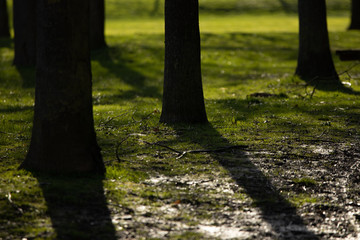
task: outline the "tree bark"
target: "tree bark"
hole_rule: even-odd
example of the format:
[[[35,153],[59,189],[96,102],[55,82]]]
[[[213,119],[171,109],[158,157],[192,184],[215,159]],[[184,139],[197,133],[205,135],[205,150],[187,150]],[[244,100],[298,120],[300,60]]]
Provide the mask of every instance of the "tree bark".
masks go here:
[[[165,0],[165,58],[164,83],[162,113],[160,118],[160,122],[167,123],[206,123],[207,121],[203,95],[201,72],[200,43],[200,38],[198,18],[198,0]]]
[[[90,0],[90,44],[91,50],[95,50],[106,46],[105,38],[104,34],[105,28],[105,4],[104,0]]]
[[[360,30],[360,0],[352,0],[351,11],[351,23],[349,27],[349,30]]]
[[[77,172],[104,172],[104,166],[96,138],[93,121],[91,72],[89,43],[89,0],[38,0],[38,16],[37,59],[34,120],[30,147],[26,159],[21,166],[27,169],[62,173]]]
[[[14,44],[15,46],[14,50],[15,54],[14,61],[14,65],[19,66],[35,66],[36,60],[36,8],[37,0],[13,0],[13,8],[14,30]]]
[[[339,78],[335,69],[331,54],[328,34],[326,12],[326,5],[325,0],[298,0],[299,18],[299,44],[298,63],[296,73],[299,77],[313,84],[327,83],[339,83]]]
[[[0,37],[10,37],[9,23],[8,14],[7,4],[6,0],[0,0]]]

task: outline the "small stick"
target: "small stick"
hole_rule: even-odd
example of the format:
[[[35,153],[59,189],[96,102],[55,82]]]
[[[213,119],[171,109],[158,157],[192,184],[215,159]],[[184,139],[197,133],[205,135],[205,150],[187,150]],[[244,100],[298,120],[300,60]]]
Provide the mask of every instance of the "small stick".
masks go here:
[[[139,141],[149,145],[156,145],[161,147],[166,148],[170,150],[179,154],[181,154],[184,152],[181,152],[165,145],[163,145],[159,143],[152,143],[142,140],[139,139]]]
[[[125,137],[122,141],[117,144],[115,151],[116,159],[119,161],[117,162],[122,162],[122,161],[119,156],[119,148],[121,144],[127,140],[130,136],[131,135],[129,135]]]

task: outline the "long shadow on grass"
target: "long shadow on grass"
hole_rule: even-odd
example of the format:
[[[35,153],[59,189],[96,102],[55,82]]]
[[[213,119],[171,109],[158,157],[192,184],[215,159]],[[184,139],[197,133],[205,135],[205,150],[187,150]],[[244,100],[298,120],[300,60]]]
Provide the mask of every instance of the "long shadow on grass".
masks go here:
[[[20,67],[16,66],[16,68],[20,75],[23,83],[22,86],[24,88],[34,88],[35,86],[35,67],[27,66],[29,67]]]
[[[262,219],[270,225],[274,233],[276,239],[319,239],[316,235],[308,229],[302,218],[297,214],[296,209],[287,199],[285,199],[271,182],[253,162],[250,155],[241,150],[237,149],[230,151],[231,157],[224,158],[224,153],[219,154],[215,153],[210,153],[212,157],[218,161],[229,173],[236,182],[248,195],[253,201],[254,206],[260,210],[262,215]],[[178,128],[177,132],[188,140],[201,145],[208,150],[210,144],[218,145],[219,141],[223,147],[233,145],[227,140],[213,127],[210,124],[199,128],[200,133],[195,136],[191,133],[184,132],[184,128]]]
[[[0,38],[0,48],[11,48],[13,45],[13,40],[10,38]]]
[[[351,95],[356,95],[356,96],[360,95],[360,91],[356,91],[351,88],[347,87],[339,80],[335,83],[333,84],[329,83],[331,84],[326,83],[326,81],[323,83],[319,84],[310,80],[304,79],[304,83],[305,81],[307,85],[313,87],[313,91],[315,92],[317,90],[325,91],[330,92],[339,92]]]
[[[279,2],[281,5],[283,9],[286,13],[296,13],[297,11],[296,5],[288,3],[287,1],[283,0],[279,0]]]
[[[112,223],[109,209],[107,207],[102,180],[103,176],[60,176],[40,175],[35,173],[42,190],[48,208],[47,213],[51,217],[52,226],[56,234],[56,239],[86,239],[113,240],[117,239],[115,233],[115,229]]]
[[[18,106],[14,107],[10,107],[4,108],[0,108],[0,113],[5,113],[3,114],[12,113],[23,112],[31,110],[33,110],[33,106]]]
[[[161,94],[159,88],[154,85],[151,86],[146,83],[146,79],[147,77],[130,67],[128,66],[133,60],[125,59],[122,55],[124,50],[118,47],[108,47],[92,52],[92,59],[99,62],[101,66],[105,68],[112,74],[127,84],[133,87],[133,89],[128,91],[122,91],[110,97],[113,98],[128,99],[135,98],[136,96],[147,97],[153,97],[160,98]],[[103,79],[105,81],[107,80]]]

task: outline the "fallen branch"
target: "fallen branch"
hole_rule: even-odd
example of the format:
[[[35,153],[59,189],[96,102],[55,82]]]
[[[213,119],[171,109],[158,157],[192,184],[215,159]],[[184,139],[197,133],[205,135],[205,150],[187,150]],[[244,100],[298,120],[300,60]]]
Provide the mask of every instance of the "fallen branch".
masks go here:
[[[181,158],[185,155],[189,153],[207,153],[222,152],[227,151],[231,149],[244,149],[249,147],[246,145],[241,145],[229,146],[216,149],[202,149],[192,150],[180,151],[162,144],[155,142],[156,143],[151,143],[143,140],[139,140],[139,141],[149,145],[154,145],[162,147],[172,151],[178,154],[178,157],[175,159],[179,159]]]
[[[181,154],[184,152],[179,151],[165,145],[163,145],[159,143],[152,143],[142,140],[139,139],[139,141],[149,145],[154,145],[169,149],[170,150],[179,154]]]
[[[144,143],[148,145],[157,146],[168,149],[169,150],[176,153],[178,156],[175,158],[178,159],[182,158],[185,155],[189,153],[207,153],[224,152],[233,149],[245,149],[249,147],[246,145],[240,145],[228,146],[216,149],[200,149],[192,150],[180,151],[170,147],[157,142],[152,143],[144,140],[138,139],[138,141]],[[119,149],[123,142],[124,143],[130,136],[131,138],[132,134],[130,134],[127,136],[121,141],[116,145],[115,152],[116,159],[119,163],[125,161],[121,159],[119,155]],[[111,161],[106,161],[105,164],[115,161],[116,160],[109,160]]]
[[[123,116],[128,114],[128,112],[121,114],[114,117],[111,117],[105,122],[101,124],[104,126],[108,125],[111,121],[112,121],[117,118],[119,118]]]
[[[179,159],[182,158],[185,154],[190,153],[208,153],[223,152],[227,151],[231,149],[245,149],[249,147],[246,145],[236,145],[234,146],[229,146],[217,149],[203,149],[193,150],[183,151],[181,155],[180,155],[175,159]]]
[[[120,160],[119,153],[119,148],[121,144],[127,140],[130,136],[129,134],[128,136],[127,136],[120,142],[116,145],[115,153],[117,161],[120,162],[124,161],[121,159]]]

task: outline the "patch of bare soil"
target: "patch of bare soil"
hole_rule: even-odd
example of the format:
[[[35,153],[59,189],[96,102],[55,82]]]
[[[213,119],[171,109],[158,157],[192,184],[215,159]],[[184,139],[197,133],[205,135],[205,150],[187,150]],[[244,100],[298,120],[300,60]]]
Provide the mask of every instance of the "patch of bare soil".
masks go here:
[[[341,143],[325,142],[294,143],[289,141],[280,144],[268,150],[233,150],[226,154],[214,154],[210,156],[216,159],[228,173],[214,171],[213,174],[190,174],[172,177],[161,175],[154,176],[141,184],[143,189],[150,189],[158,193],[149,197],[148,201],[142,201],[134,196],[134,201],[127,206],[111,205],[112,221],[116,227],[119,238],[126,239],[156,238],[161,239],[175,238],[182,239],[343,239],[360,239],[360,161],[359,144],[346,145]]]

